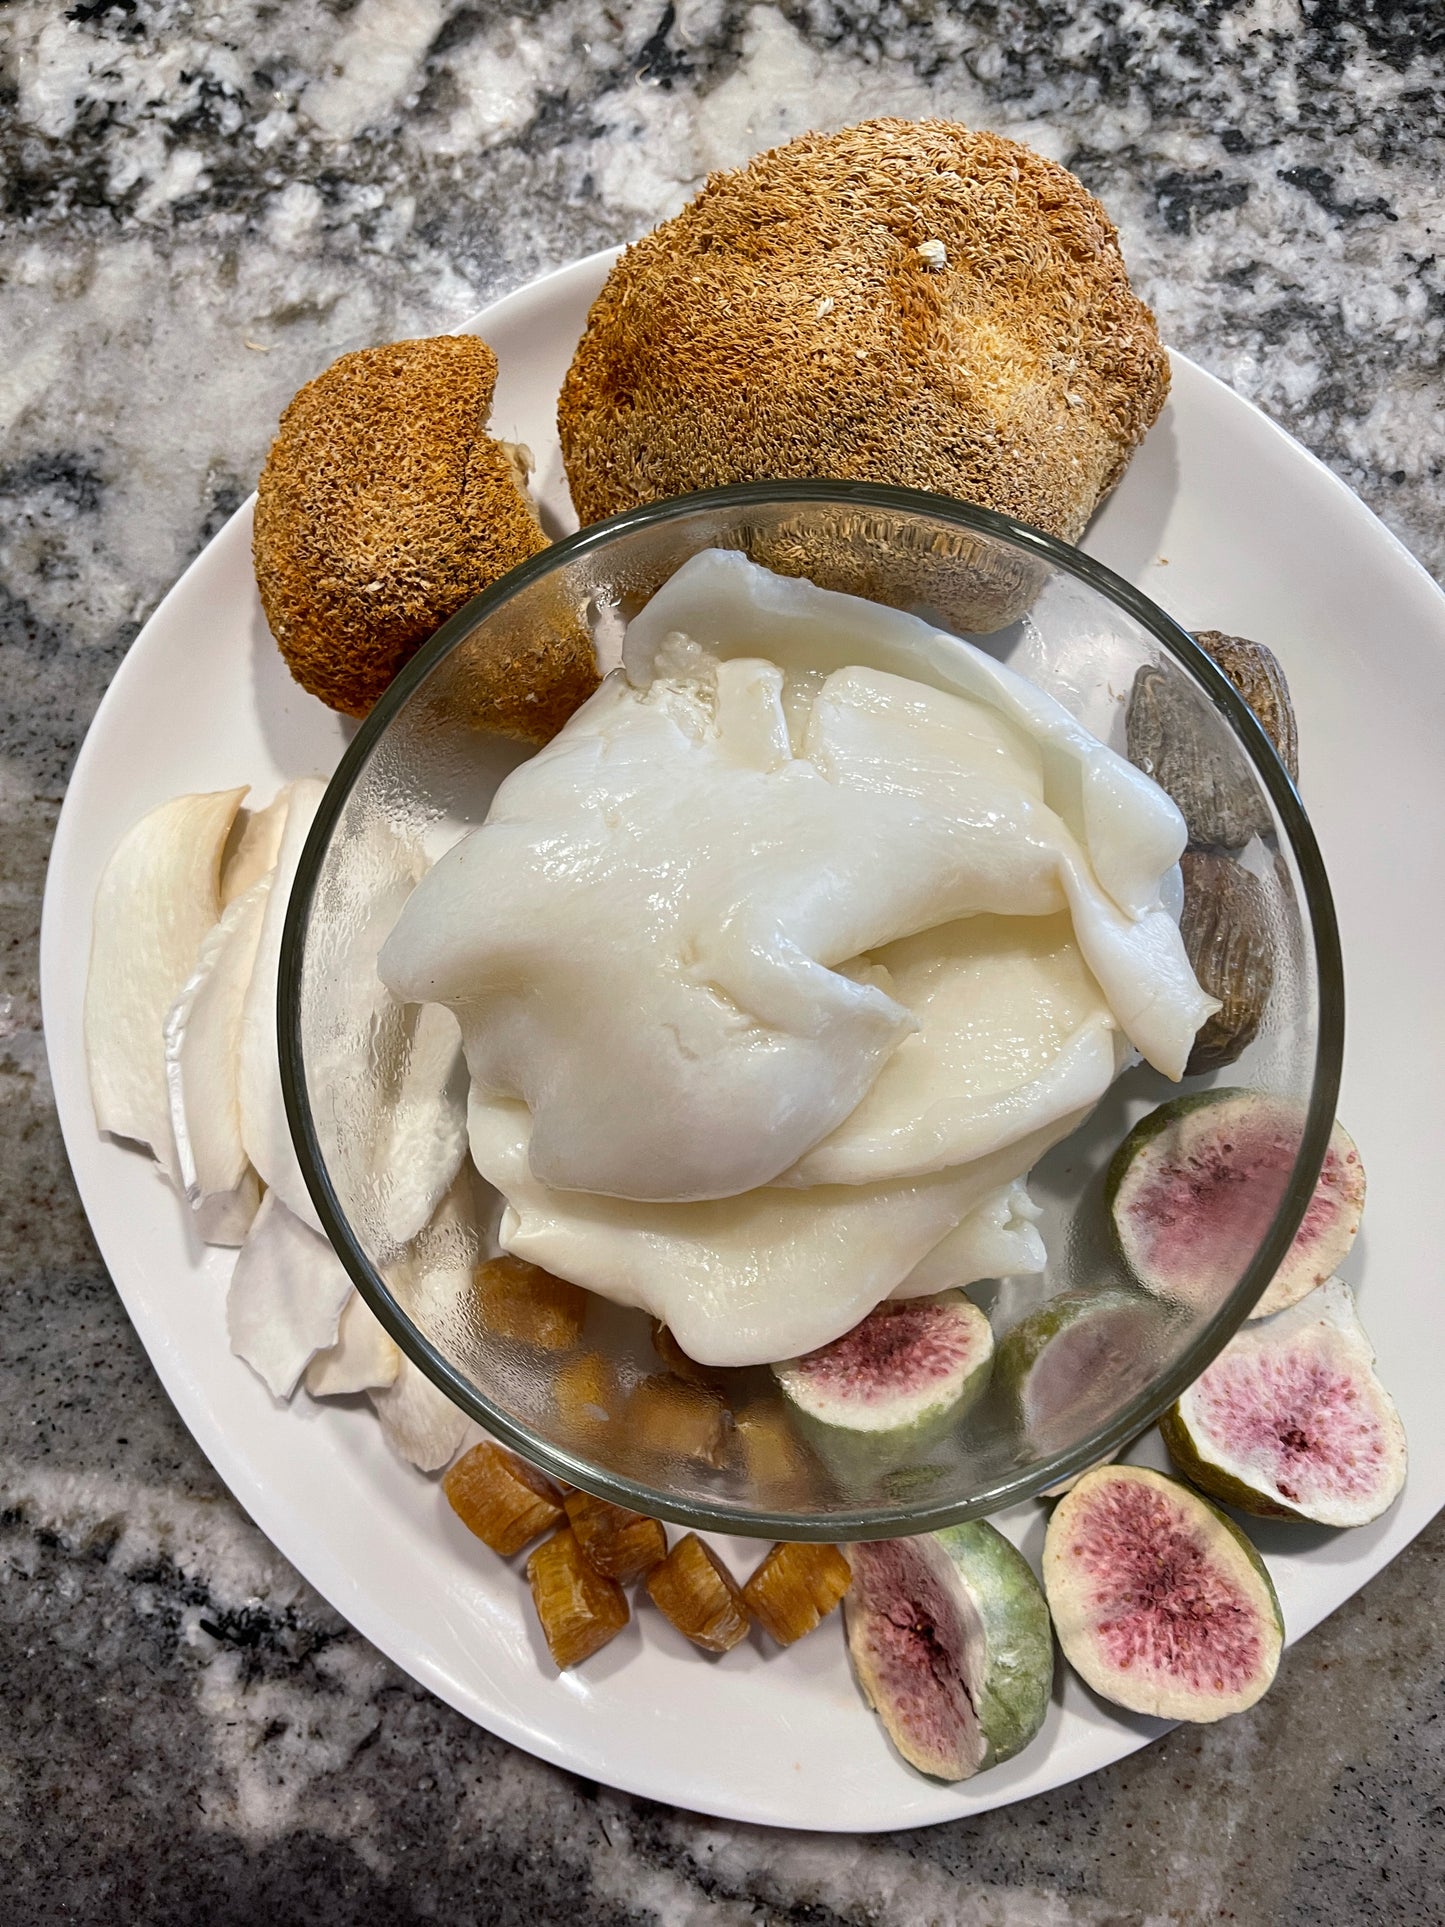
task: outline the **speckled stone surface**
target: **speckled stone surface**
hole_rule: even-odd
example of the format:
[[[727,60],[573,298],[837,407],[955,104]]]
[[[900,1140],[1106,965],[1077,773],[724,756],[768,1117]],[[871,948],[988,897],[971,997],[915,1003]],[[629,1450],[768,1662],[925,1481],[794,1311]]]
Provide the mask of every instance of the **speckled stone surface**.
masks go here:
[[[1438,574],[1445,565],[1439,482],[1445,451],[1445,142],[1439,98],[1445,19],[1436,0],[1225,0],[1147,7],[1130,0],[970,0],[970,4],[604,6],[588,0],[498,8],[449,0],[99,0],[70,8],[14,0],[0,12],[4,212],[0,238],[0,733],[0,1169],[0,1504],[0,1849],[6,1922],[800,1922],[1427,1922],[1445,1919],[1445,1654],[1438,1620],[1445,1532],[1437,1527],[1290,1656],[1278,1687],[1256,1710],[1216,1728],[1180,1732],[1088,1782],[966,1824],[895,1838],[824,1840],[706,1822],[574,1781],[468,1726],[385,1662],[302,1584],[227,1498],[156,1384],[90,1242],[60,1148],[39,1030],[35,926],[48,842],[77,745],[120,656],[167,585],[250,488],[281,403],[343,348],[452,326],[488,297],[670,212],[705,171],[793,133],[878,112],[942,112],[1021,136],[1065,161],[1105,198],[1166,337],[1231,382],[1320,454]]]

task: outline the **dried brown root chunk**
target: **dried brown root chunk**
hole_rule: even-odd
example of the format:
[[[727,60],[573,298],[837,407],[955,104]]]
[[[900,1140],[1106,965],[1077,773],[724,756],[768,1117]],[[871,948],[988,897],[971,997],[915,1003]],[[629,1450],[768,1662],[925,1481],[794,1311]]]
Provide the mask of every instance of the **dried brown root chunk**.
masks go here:
[[[786,1415],[769,1401],[758,1399],[745,1406],[733,1416],[733,1456],[741,1463],[752,1486],[760,1491],[780,1493],[804,1488],[808,1473],[808,1455],[793,1431]]]
[[[714,1394],[670,1377],[652,1376],[639,1381],[630,1394],[625,1411],[626,1421],[638,1442],[647,1449],[662,1456],[719,1463],[725,1445],[728,1416],[724,1402]]]
[[[611,1362],[601,1353],[589,1351],[558,1364],[552,1386],[553,1399],[558,1417],[572,1438],[581,1443],[593,1442],[606,1432],[620,1409],[619,1387]]]
[[[541,1533],[558,1524],[564,1516],[561,1491],[548,1477],[513,1453],[492,1441],[481,1441],[464,1454],[448,1469],[441,1484],[450,1504],[464,1525],[499,1555],[510,1558]]]
[[[497,374],[496,356],[475,336],[451,335],[391,343],[345,355],[299,391],[285,411],[258,485],[253,552],[258,589],[274,637],[296,680],[336,710],[363,717],[411,655],[460,607],[518,563],[549,546],[520,480],[516,450],[485,433]],[[591,642],[575,623],[549,623],[546,638],[478,657],[468,673],[468,709],[480,726],[543,742],[598,684]]]
[[[845,1556],[833,1545],[781,1542],[774,1545],[743,1588],[743,1596],[749,1611],[780,1645],[789,1645],[817,1628],[822,1619],[836,1607],[851,1583],[851,1569]]]
[[[597,1572],[587,1561],[571,1528],[566,1526],[529,1555],[526,1571],[538,1617],[554,1662],[561,1671],[576,1665],[605,1646],[627,1623],[631,1615],[625,1595],[617,1582]]]
[[[717,1386],[716,1372],[697,1362],[685,1353],[667,1326],[660,1321],[653,1321],[652,1340],[654,1349],[670,1373],[688,1383],[711,1387]]]
[[[527,1261],[505,1254],[477,1265],[474,1280],[482,1322],[491,1333],[549,1350],[568,1350],[582,1337],[587,1305],[587,1292]]]
[[[1195,641],[1207,652],[1246,701],[1273,744],[1292,780],[1297,782],[1299,774],[1296,719],[1285,676],[1273,652],[1253,640],[1209,630],[1195,632]]]
[[[667,1556],[666,1532],[659,1521],[579,1490],[568,1493],[565,1502],[567,1518],[589,1563],[600,1573],[625,1585],[643,1576]]]
[[[730,1650],[746,1636],[750,1621],[742,1592],[724,1565],[697,1535],[690,1532],[677,1542],[665,1559],[648,1574],[645,1584],[650,1597],[673,1625],[696,1645],[709,1652],[722,1653]]]
[[[1201,1075],[1233,1064],[1258,1035],[1274,980],[1274,955],[1265,890],[1260,880],[1229,855],[1215,851],[1187,850],[1180,859],[1185,898],[1179,926],[1188,957],[1200,987],[1221,1004],[1198,1031],[1185,1067],[1185,1076]]]

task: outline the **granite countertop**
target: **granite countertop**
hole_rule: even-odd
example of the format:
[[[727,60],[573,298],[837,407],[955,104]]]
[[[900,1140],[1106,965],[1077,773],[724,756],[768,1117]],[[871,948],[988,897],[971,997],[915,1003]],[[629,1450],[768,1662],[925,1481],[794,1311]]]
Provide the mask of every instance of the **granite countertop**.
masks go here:
[[[342,349],[451,327],[488,298],[669,213],[709,169],[800,131],[876,114],[939,112],[1018,135],[1068,163],[1105,199],[1167,338],[1258,403],[1338,472],[1438,575],[1445,569],[1441,75],[1445,30],[1437,0],[1229,0],[1145,7],[1123,0],[741,4],[527,0],[510,9],[450,0],[90,0],[72,7],[13,0],[0,17],[5,198],[0,240],[0,648],[4,648],[0,1203],[6,1318],[1,1354],[0,1839],[8,1921],[556,1921],[993,1923],[1424,1921],[1445,1919],[1445,1654],[1440,1635],[1441,1522],[1293,1654],[1268,1700],[1220,1727],[1181,1731],[1087,1782],[974,1821],[900,1837],[817,1839],[701,1820],[571,1779],[471,1727],[382,1659],[296,1576],[229,1499],[157,1385],[91,1243],[61,1149],[39,1028],[36,926],[47,849],[75,751],[114,668],[162,592],[249,491],[281,404]]]

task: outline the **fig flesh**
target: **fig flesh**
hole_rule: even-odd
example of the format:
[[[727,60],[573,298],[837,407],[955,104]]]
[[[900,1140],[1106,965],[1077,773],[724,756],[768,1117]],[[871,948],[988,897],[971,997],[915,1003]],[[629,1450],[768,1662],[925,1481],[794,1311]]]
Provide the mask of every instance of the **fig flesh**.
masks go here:
[[[772,1367],[784,1393],[794,1406],[817,1424],[856,1433],[887,1434],[933,1425],[959,1413],[985,1385],[993,1353],[992,1331],[987,1316],[960,1291],[951,1290],[926,1298],[884,1302],[851,1330],[822,1348]]]
[[[1048,1522],[1043,1559],[1044,1587],[1063,1655],[1095,1692],[1132,1712],[1167,1719],[1209,1723],[1253,1705],[1272,1684],[1282,1650],[1283,1628],[1277,1597],[1261,1559],[1239,1529],[1207,1501],[1166,1475],[1128,1464],[1094,1468],[1059,1503]]]
[[[981,1520],[915,1538],[861,1543],[847,1549],[854,1579],[843,1603],[848,1650],[861,1689],[902,1757],[925,1774],[947,1781],[963,1780],[1018,1753],[1038,1733],[1048,1709],[1053,1677],[1053,1650],[1046,1602],[1030,1566],[1005,1537]]]
[[[1283,1199],[1301,1140],[1304,1113],[1294,1103],[1256,1091],[1224,1087],[1176,1099],[1143,1118],[1122,1142],[1109,1168],[1105,1189],[1120,1250],[1135,1278],[1150,1292],[1209,1309],[1222,1302],[1249,1264]],[[1335,1124],[1311,1201],[1288,1252],[1250,1316],[1262,1318],[1297,1302],[1334,1272],[1354,1242],[1364,1203],[1365,1175],[1358,1151],[1339,1123]]]
[[[1395,1407],[1374,1372],[1374,1351],[1357,1315],[1352,1293],[1344,1281],[1332,1278],[1286,1311],[1245,1327],[1160,1421],[1161,1434],[1178,1471],[1207,1494],[1251,1514],[1338,1527],[1360,1526],[1383,1514],[1403,1489],[1407,1460],[1406,1438]]]
[[[1064,1293],[1044,1303],[1007,1332],[996,1353],[995,1375],[1016,1406],[1022,1431],[1039,1450],[1068,1443],[1105,1421],[1122,1401],[1138,1373],[1146,1377],[1159,1354],[1160,1311],[1156,1303],[1124,1290],[1080,1290]]]

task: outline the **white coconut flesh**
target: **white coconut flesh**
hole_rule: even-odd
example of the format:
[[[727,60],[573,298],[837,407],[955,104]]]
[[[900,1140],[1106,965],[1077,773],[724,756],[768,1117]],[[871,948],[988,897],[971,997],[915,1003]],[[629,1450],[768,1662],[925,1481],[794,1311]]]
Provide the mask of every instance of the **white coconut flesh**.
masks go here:
[[[861,1432],[885,1432],[940,1416],[955,1406],[981,1381],[993,1355],[993,1335],[987,1316],[959,1291],[948,1291],[931,1298],[884,1302],[849,1332],[825,1347],[773,1368],[785,1394],[798,1408],[821,1423]]]
[[[177,797],[151,811],[123,837],[105,868],[97,893],[84,1012],[85,1043],[97,1128],[146,1145],[174,1178],[176,1172],[163,1037],[164,1019],[190,973],[201,944],[220,916],[219,879],[222,852],[246,788]]]
[[[413,1008],[410,1042],[395,1099],[382,1116],[374,1155],[376,1180],[381,1193],[379,1218],[387,1236],[396,1244],[406,1244],[426,1226],[459,1171],[467,1149],[467,1101],[469,1079],[458,1020],[447,1006],[429,1004]]]
[[[285,786],[268,806],[258,811],[240,810],[235,820],[223,860],[220,889],[222,907],[227,907],[276,866],[294,784]]]
[[[304,779],[293,786],[271,888],[266,901],[251,976],[245,992],[240,1027],[237,1082],[243,1145],[264,1184],[297,1216],[320,1236],[321,1226],[302,1175],[286,1117],[280,1077],[277,1037],[277,997],[281,936],[300,855],[326,786],[317,779]]]
[[[346,1395],[384,1388],[395,1382],[402,1354],[360,1294],[354,1290],[341,1313],[335,1344],[315,1355],[305,1370],[306,1390],[314,1396]]]
[[[1300,1146],[1304,1118],[1296,1105],[1255,1092],[1231,1090],[1176,1102],[1141,1125],[1120,1150],[1125,1164],[1113,1193],[1113,1213],[1123,1255],[1139,1281],[1152,1291],[1206,1307],[1220,1303],[1244,1273],[1282,1202]],[[1318,1183],[1286,1257],[1252,1314],[1261,1317],[1292,1304],[1334,1272],[1347,1253],[1358,1230],[1364,1201],[1364,1172],[1356,1147],[1337,1123],[1331,1137]]]
[[[180,1182],[194,1210],[225,1216],[228,1201],[248,1191],[260,1199],[242,1137],[238,1082],[242,1009],[254,962],[271,881],[265,874],[229,906],[201,944],[194,968],[166,1017],[163,1030],[165,1063]]]
[[[1145,1468],[1107,1465],[1090,1472],[1059,1503],[1048,1523],[1043,1562],[1044,1585],[1055,1628],[1066,1659],[1096,1692],[1138,1714],[1207,1723],[1254,1705],[1274,1679],[1284,1635],[1273,1587],[1248,1542],[1215,1508],[1177,1482]]]
[[[987,1660],[983,1620],[955,1565],[930,1536],[862,1544],[848,1549],[854,1577],[845,1605],[849,1651],[860,1686],[903,1758],[923,1772],[950,1782],[970,1777],[987,1763],[990,1749],[976,1710],[979,1677]]]
[[[273,1190],[264,1197],[254,1223],[238,1255],[228,1291],[227,1320],[231,1349],[254,1369],[277,1398],[288,1399],[314,1355],[336,1345],[341,1315],[353,1288],[349,1277],[328,1242],[292,1213]]]
[[[1178,1417],[1202,1461],[1278,1505],[1320,1524],[1344,1528],[1368,1523],[1389,1507],[1404,1486],[1407,1464],[1406,1438],[1397,1411],[1374,1371],[1374,1353],[1346,1283],[1335,1278],[1271,1319],[1245,1327],[1179,1401]]]

